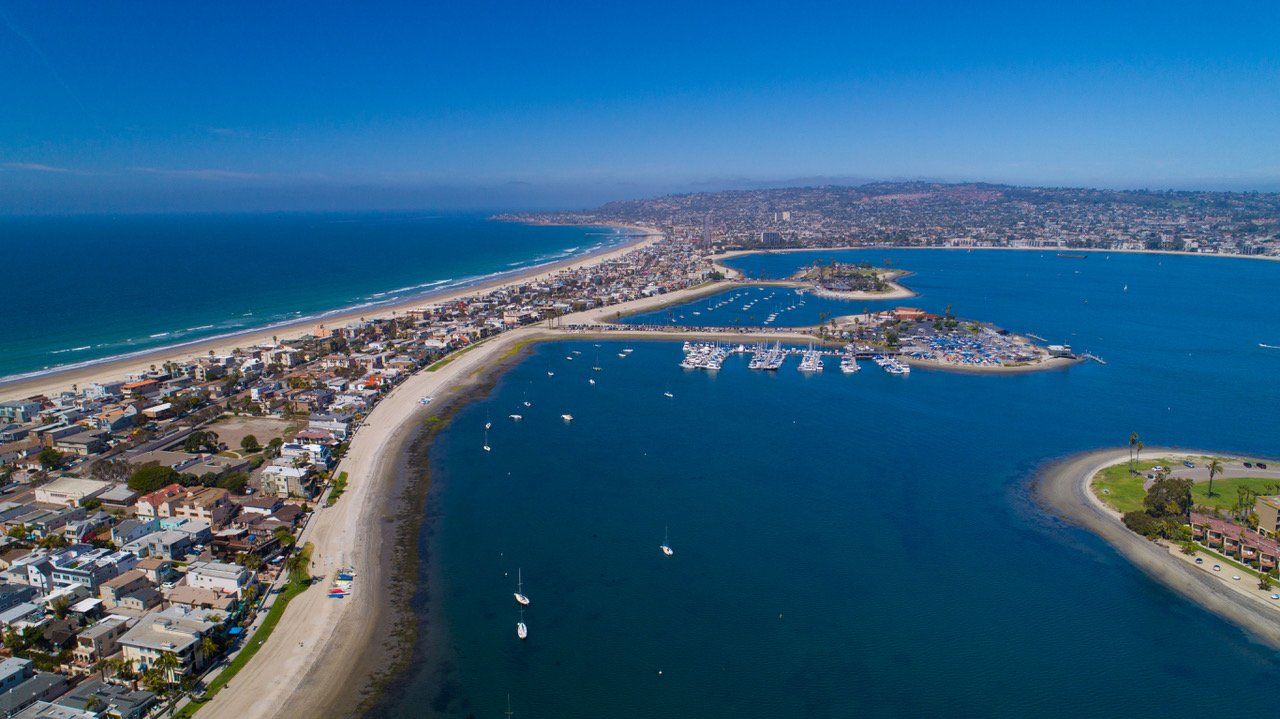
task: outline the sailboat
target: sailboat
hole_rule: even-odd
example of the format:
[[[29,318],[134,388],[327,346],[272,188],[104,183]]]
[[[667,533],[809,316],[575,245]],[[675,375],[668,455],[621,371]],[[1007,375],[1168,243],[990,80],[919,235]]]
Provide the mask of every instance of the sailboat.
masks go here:
[[[599,361],[599,353],[597,350],[594,366],[593,364],[592,370],[598,372],[602,371],[602,367]]]
[[[570,414],[566,413],[561,415],[562,420],[566,422],[570,422],[573,420],[573,416]]]
[[[672,398],[674,397],[674,394],[668,390],[663,393],[665,397]]]
[[[513,712],[511,706],[510,696],[508,693],[507,698],[507,707],[505,715],[509,719],[513,716]]]
[[[514,421],[519,421],[523,419],[522,415],[513,413],[508,416]]]
[[[488,442],[488,429],[486,425],[486,429],[484,435],[484,439],[483,450],[487,452],[491,452],[491,448]]]
[[[523,606],[527,606],[531,603],[527,596],[522,593],[522,569],[518,569],[518,581],[517,590],[514,594],[515,601]]]
[[[520,618],[517,624],[517,635],[519,639],[523,640],[527,639],[528,633],[527,627],[523,619],[524,613],[522,609],[520,612]]]
[[[663,554],[669,557],[674,555],[674,551],[669,544],[669,534],[666,527],[664,529],[664,540],[660,548]]]
[[[589,378],[589,384],[594,385],[596,384],[596,382],[593,378]]]

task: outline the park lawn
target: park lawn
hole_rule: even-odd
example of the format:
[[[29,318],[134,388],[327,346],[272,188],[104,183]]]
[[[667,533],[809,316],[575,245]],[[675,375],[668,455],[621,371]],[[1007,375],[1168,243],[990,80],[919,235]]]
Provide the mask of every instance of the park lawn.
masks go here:
[[[173,716],[179,719],[189,719],[248,663],[269,637],[280,620],[289,602],[309,586],[311,580],[308,570],[309,562],[305,560],[310,556],[311,546],[309,542],[300,552],[304,558],[301,570],[286,583],[269,610],[262,624],[247,640],[243,648],[229,664],[208,684],[202,697],[198,700],[194,699]]]
[[[1103,502],[1122,513],[1144,509],[1143,503],[1146,493],[1144,485],[1146,472],[1156,465],[1168,464],[1169,460],[1157,459],[1137,462],[1135,466],[1139,470],[1137,474],[1131,473],[1127,462],[1107,467],[1096,475],[1091,482],[1091,489]]]
[[[1193,505],[1212,507],[1223,510],[1234,510],[1239,497],[1237,489],[1246,488],[1258,495],[1269,495],[1280,494],[1280,480],[1273,478],[1242,477],[1218,478],[1214,480],[1213,487],[1214,493],[1211,498],[1208,494],[1208,481],[1195,483],[1192,488]]]

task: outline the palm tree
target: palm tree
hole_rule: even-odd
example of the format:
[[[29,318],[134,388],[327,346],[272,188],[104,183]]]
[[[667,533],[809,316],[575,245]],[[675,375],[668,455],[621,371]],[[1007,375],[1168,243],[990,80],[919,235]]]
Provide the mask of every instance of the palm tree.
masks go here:
[[[1210,497],[1214,496],[1213,487],[1213,480],[1216,475],[1222,472],[1222,466],[1220,461],[1215,458],[1210,461],[1208,465],[1209,480],[1208,487],[1208,496]]]
[[[154,662],[151,668],[163,684],[174,684],[178,682],[177,672],[182,669],[183,665],[182,661],[172,652],[163,652]]]
[[[200,650],[206,659],[216,655],[219,649],[218,643],[211,636],[204,636],[200,643]]]
[[[1137,432],[1132,432],[1129,438],[1129,464],[1131,473],[1135,472],[1135,466],[1134,449],[1139,441],[1139,436]]]
[[[1141,441],[1137,441],[1135,445],[1135,459],[1140,462],[1140,454],[1145,445]]]

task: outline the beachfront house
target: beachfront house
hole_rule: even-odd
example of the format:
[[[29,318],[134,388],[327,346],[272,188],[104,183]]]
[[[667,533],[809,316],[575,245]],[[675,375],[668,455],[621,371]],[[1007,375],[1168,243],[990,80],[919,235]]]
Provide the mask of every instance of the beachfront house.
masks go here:
[[[119,640],[122,650],[122,657],[136,672],[143,672],[154,665],[161,656],[167,654],[174,656],[178,661],[178,667],[169,672],[170,681],[177,682],[189,674],[203,669],[211,657],[202,640],[212,635],[219,625],[209,619],[215,612],[176,605],[162,611],[152,612],[140,619],[137,624],[124,633]]]

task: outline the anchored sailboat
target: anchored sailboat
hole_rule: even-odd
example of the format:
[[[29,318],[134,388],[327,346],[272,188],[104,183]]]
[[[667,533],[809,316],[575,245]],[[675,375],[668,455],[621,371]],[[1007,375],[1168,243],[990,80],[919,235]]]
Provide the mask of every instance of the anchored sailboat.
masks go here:
[[[674,551],[670,545],[669,540],[669,534],[667,528],[664,528],[664,540],[660,548],[663,554],[669,557],[674,555]]]
[[[517,590],[514,594],[515,601],[523,606],[527,606],[531,603],[527,596],[522,593],[522,569],[518,569],[518,581]]]
[[[517,624],[517,635],[519,639],[523,640],[527,639],[528,633],[527,627],[523,619],[524,615],[523,609],[521,610],[519,620]]]

